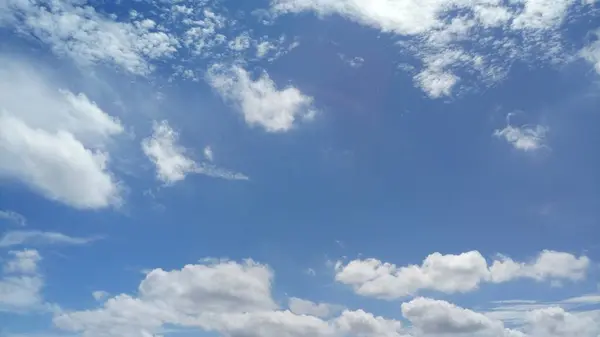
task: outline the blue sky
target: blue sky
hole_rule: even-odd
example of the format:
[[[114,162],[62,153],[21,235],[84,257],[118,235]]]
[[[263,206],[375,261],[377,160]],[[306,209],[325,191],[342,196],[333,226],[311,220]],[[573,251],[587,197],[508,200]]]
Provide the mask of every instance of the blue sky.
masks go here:
[[[0,0],[0,325],[0,337],[60,336],[391,337],[596,337],[600,335],[600,166],[599,135],[600,9],[594,0],[340,0],[188,1]]]

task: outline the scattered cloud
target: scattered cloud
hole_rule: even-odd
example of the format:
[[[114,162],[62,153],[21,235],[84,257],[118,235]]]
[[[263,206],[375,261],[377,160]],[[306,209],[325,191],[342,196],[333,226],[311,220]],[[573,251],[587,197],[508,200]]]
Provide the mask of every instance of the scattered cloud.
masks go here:
[[[382,262],[376,259],[354,260],[346,264],[338,262],[335,267],[337,281],[352,286],[357,294],[384,299],[394,299],[414,295],[423,290],[430,290],[448,293],[466,292],[476,290],[482,282],[502,283],[518,279],[532,279],[538,281],[568,280],[575,281],[583,279],[590,265],[590,260],[585,256],[577,257],[568,253],[549,251],[543,251],[534,260],[527,262],[517,262],[505,256],[500,256],[489,265],[485,258],[478,251],[471,251],[457,255],[434,253],[428,256],[421,265],[412,265],[399,267],[393,264]]]
[[[507,126],[504,128],[495,130],[493,134],[496,137],[503,139],[512,145],[515,149],[523,151],[534,151],[546,147],[545,140],[546,142],[546,136],[549,131],[549,128],[541,125],[529,126],[531,125],[515,126],[511,125],[510,121],[511,113],[507,117]]]
[[[86,65],[103,62],[111,63],[132,74],[145,75],[152,71],[153,67],[147,60],[158,59],[168,57],[175,53],[179,44],[178,40],[169,34],[162,31],[156,23],[149,19],[142,19],[130,22],[118,22],[109,17],[95,11],[93,7],[88,6],[82,7],[80,1],[73,0],[61,1],[51,1],[47,0],[31,1],[7,0],[5,18],[0,21],[0,25],[10,25],[50,45],[57,54],[68,56],[79,64]]]
[[[421,1],[407,0],[384,0],[375,2],[367,0],[273,0],[270,12],[277,16],[290,13],[313,12],[322,17],[338,15],[359,24],[402,37],[403,51],[407,52],[421,62],[423,67],[414,76],[415,83],[433,98],[451,95],[457,84],[467,79],[469,73],[481,86],[495,83],[516,59],[529,62],[545,60],[555,63],[565,60],[563,43],[558,28],[562,25],[569,10],[573,8],[583,8],[591,3],[578,3],[572,0],[549,1],[543,0],[530,0],[507,2],[484,0],[470,0],[428,1],[425,7]],[[594,60],[593,48],[584,50],[583,57]],[[451,53],[457,56],[448,58]]]
[[[248,180],[248,176],[219,168],[211,164],[196,162],[187,155],[188,150],[182,146],[178,144],[179,136],[177,132],[171,128],[167,121],[162,121],[153,123],[153,133],[150,137],[143,139],[141,145],[143,151],[146,155],[154,164],[156,168],[156,178],[166,184],[173,184],[184,179],[189,174],[194,173],[206,175],[212,177],[233,180]],[[212,149],[209,154],[212,156]]]
[[[365,61],[364,58],[360,57],[349,57],[344,54],[340,53],[338,55],[343,62],[347,64],[351,67],[354,68],[358,68],[362,67]]]
[[[212,66],[207,74],[207,81],[223,99],[235,105],[242,113],[247,124],[253,126],[259,126],[270,132],[282,132],[289,131],[298,120],[311,120],[315,112],[312,106],[313,98],[305,95],[292,85],[282,89],[278,89],[273,81],[265,71],[257,80],[251,79],[250,74],[240,66],[227,67],[219,64]]]
[[[142,148],[147,157],[155,164],[157,179],[165,183],[170,184],[183,180],[187,174],[192,173],[195,169],[196,165],[195,161],[186,156],[186,149],[177,144],[179,135],[170,126],[167,121],[153,122],[153,135],[142,140]]]
[[[0,66],[0,176],[17,180],[50,199],[81,209],[95,209],[119,205],[121,201],[119,184],[108,169],[109,155],[105,146],[115,136],[123,133],[123,127],[119,121],[107,114],[83,94],[76,94],[64,89],[59,90],[51,83],[28,65],[11,59],[1,58]]]
[[[98,239],[98,237],[80,238],[82,237],[71,237],[62,233],[52,232],[46,232],[34,230],[28,231],[10,231],[5,233],[0,239],[0,247],[7,247],[29,245],[83,245],[89,243]]]
[[[26,218],[22,215],[16,212],[8,210],[0,210],[0,219],[2,219],[7,220],[16,224],[20,226],[25,226],[27,222]]]

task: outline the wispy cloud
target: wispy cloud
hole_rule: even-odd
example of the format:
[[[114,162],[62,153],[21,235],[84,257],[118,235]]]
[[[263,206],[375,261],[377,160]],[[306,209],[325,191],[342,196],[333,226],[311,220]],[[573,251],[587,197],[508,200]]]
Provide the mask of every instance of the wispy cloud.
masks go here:
[[[85,238],[81,237],[72,237],[61,233],[53,232],[46,232],[33,230],[31,231],[10,231],[5,233],[0,240],[0,247],[4,248],[13,246],[32,245],[83,245],[94,241],[100,239],[100,237],[89,237]]]
[[[0,210],[0,220],[7,220],[21,226],[25,226],[26,224],[26,218],[22,215],[16,212],[8,210]]]
[[[549,131],[548,127],[540,125],[529,125],[515,126],[511,124],[510,119],[514,114],[510,113],[506,118],[507,122],[506,128],[494,130],[493,136],[503,139],[512,145],[515,149],[523,151],[535,151],[545,147],[547,147],[546,142],[546,138]]]
[[[201,174],[212,177],[233,180],[248,180],[248,176],[220,168],[212,164],[204,163],[198,163],[189,156],[187,149],[179,144],[179,133],[173,129],[166,120],[158,122],[155,122],[153,126],[153,134],[149,137],[143,140],[141,144],[143,151],[146,155],[154,164],[156,168],[156,178],[166,184],[169,185],[185,179],[187,175],[192,173]],[[204,154],[210,162],[213,160],[213,153],[210,147],[204,148]]]

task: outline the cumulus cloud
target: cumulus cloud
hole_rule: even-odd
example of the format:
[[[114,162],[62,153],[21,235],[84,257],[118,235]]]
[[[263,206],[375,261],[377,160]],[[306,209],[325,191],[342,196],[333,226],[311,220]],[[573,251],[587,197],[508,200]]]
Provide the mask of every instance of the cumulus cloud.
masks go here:
[[[281,310],[272,296],[273,271],[267,266],[248,259],[241,262],[207,259],[205,263],[185,266],[181,269],[169,271],[158,269],[149,272],[139,286],[138,297],[122,294],[109,299],[99,309],[59,313],[53,320],[58,328],[92,337],[97,336],[150,336],[159,332],[166,325],[198,329],[235,337],[303,337],[352,335],[361,337],[376,336],[399,336],[400,322],[379,317],[363,311],[347,311],[328,321],[309,313],[300,314],[287,310]]]
[[[58,1],[43,0],[34,1],[5,0],[6,13],[0,19],[0,25],[15,27],[20,31],[30,35],[50,45],[57,54],[69,56],[78,63],[85,65],[102,62],[111,63],[133,74],[148,74],[154,67],[147,61],[167,57],[175,53],[179,44],[176,38],[160,30],[158,26],[154,21],[147,19],[131,22],[118,22],[106,16],[96,12],[92,6],[81,6],[81,2],[76,0]]]
[[[153,134],[141,142],[142,149],[145,154],[154,164],[156,168],[156,178],[166,184],[172,184],[182,180],[190,173],[196,173],[218,178],[233,180],[248,180],[248,176],[219,168],[211,164],[203,163],[199,164],[192,159],[187,154],[188,150],[182,146],[178,144],[179,136],[177,132],[171,128],[167,121],[162,121],[153,123]],[[209,148],[210,157],[209,162],[212,158],[212,150]],[[205,148],[205,155],[207,153]]]
[[[353,260],[346,264],[338,262],[335,267],[337,281],[352,286],[356,293],[361,295],[385,299],[393,299],[413,295],[423,290],[430,290],[448,293],[467,292],[477,289],[482,282],[502,283],[517,279],[532,279],[537,281],[568,280],[577,281],[584,277],[590,265],[590,260],[585,256],[577,257],[568,253],[549,251],[542,251],[535,260],[527,262],[517,262],[507,257],[502,256],[488,265],[487,260],[478,251],[471,251],[457,255],[434,253],[428,256],[421,265],[398,266],[375,259]]]
[[[89,337],[135,336],[146,337],[161,334],[165,326],[210,332],[233,337],[340,337],[344,336],[363,337],[425,337],[442,336],[511,337],[560,337],[593,337],[600,327],[593,311],[574,313],[551,307],[533,308],[519,312],[521,323],[513,328],[507,328],[502,320],[444,301],[418,297],[401,304],[401,313],[411,324],[405,327],[397,320],[377,316],[362,309],[354,310],[332,311],[324,305],[292,297],[289,301],[290,311],[280,308],[272,293],[274,273],[268,266],[251,260],[239,261],[205,259],[203,263],[187,265],[180,269],[170,270],[156,269],[148,272],[138,287],[137,296],[121,294],[105,300],[105,292],[97,294],[102,302],[100,308],[78,311],[62,311],[55,314],[54,323],[59,329]]]
[[[94,209],[117,205],[121,202],[119,184],[108,169],[109,155],[104,146],[114,137],[122,133],[123,128],[119,121],[107,114],[83,94],[75,94],[67,90],[55,88],[52,84],[27,65],[13,60],[2,58],[0,64],[0,176],[17,180],[50,199],[81,209]]]
[[[10,257],[5,263],[3,269],[4,273],[0,280],[0,312],[25,312],[41,308],[43,303],[41,293],[44,284],[43,279],[38,273],[38,264],[41,258],[38,252],[34,250],[25,250],[21,251],[12,251],[8,253]]]
[[[305,95],[295,87],[289,86],[280,90],[266,72],[254,81],[248,72],[240,66],[227,67],[222,65],[212,65],[207,74],[207,81],[223,99],[235,105],[242,113],[247,124],[264,128],[267,132],[282,132],[289,131],[297,121],[311,119],[316,111],[312,108],[313,98]]]
[[[10,231],[5,233],[0,239],[0,248],[5,247],[9,247],[23,245],[47,245],[52,244],[75,245],[83,245],[98,239],[99,238],[92,238],[72,237],[61,233],[53,232],[47,232],[32,230],[28,231]]]
[[[525,328],[529,335],[535,337],[597,337],[600,333],[600,324],[598,323],[600,318],[600,313],[596,312],[585,313],[570,313],[559,307],[552,307],[535,310],[526,314],[526,318],[527,324]]]
[[[344,310],[341,315],[334,320],[334,323],[338,328],[341,333],[351,335],[358,337],[399,337],[404,335],[401,322],[396,320],[384,318],[380,316],[376,316],[363,310],[349,311],[351,310]]]
[[[495,0],[450,0],[446,1],[388,0],[377,1],[363,0],[272,0],[271,12],[277,15],[289,13],[313,12],[322,17],[338,15],[362,25],[403,37],[403,49],[421,61],[423,66],[414,76],[415,83],[433,98],[450,95],[458,83],[469,74],[484,84],[493,83],[501,78],[500,74],[515,60],[536,61],[543,59],[556,62],[563,58],[563,45],[558,29],[564,22],[566,15],[571,8],[589,5],[571,0],[550,1],[546,0],[529,0],[506,2]],[[461,54],[459,58],[443,58],[448,52]],[[593,59],[594,53],[584,52],[584,58]],[[432,63],[430,59],[443,60],[443,64]]]

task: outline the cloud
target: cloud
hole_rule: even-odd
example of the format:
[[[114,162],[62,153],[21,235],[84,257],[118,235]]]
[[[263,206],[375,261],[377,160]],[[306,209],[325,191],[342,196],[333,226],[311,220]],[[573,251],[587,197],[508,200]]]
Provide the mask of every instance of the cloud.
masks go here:
[[[0,210],[0,219],[4,219],[12,222],[20,226],[25,226],[27,222],[26,218],[22,215],[16,212],[8,210]]]
[[[5,7],[8,11],[4,15],[4,19],[0,18],[0,25],[11,26],[50,45],[55,52],[60,55],[66,55],[79,64],[86,65],[102,62],[108,62],[134,74],[144,75],[152,71],[153,66],[147,61],[168,57],[175,53],[179,44],[178,40],[172,36],[160,30],[157,24],[149,18],[131,22],[118,22],[106,16],[96,12],[93,7],[88,6],[82,7],[80,1],[73,0],[61,1],[51,1],[47,0],[31,1],[7,0]]]
[[[394,299],[414,295],[423,290],[430,290],[448,293],[466,292],[476,290],[482,282],[502,283],[517,279],[532,279],[538,281],[569,280],[575,281],[583,279],[590,265],[590,260],[585,256],[577,257],[568,253],[549,251],[542,251],[535,260],[528,262],[517,262],[507,257],[502,256],[489,265],[485,258],[477,251],[471,251],[457,255],[434,253],[428,256],[421,265],[412,265],[399,267],[393,264],[382,262],[376,259],[354,260],[346,264],[338,262],[335,267],[337,281],[352,286],[355,292],[360,295],[385,299]]]
[[[203,153],[205,158],[207,161],[212,162],[214,161],[214,155],[211,147],[210,146],[206,146],[204,149]]]
[[[57,88],[28,65],[1,57],[0,68],[0,176],[17,180],[49,199],[57,201],[79,209],[94,209],[117,205],[121,202],[119,184],[108,169],[109,155],[104,146],[114,137],[122,133],[124,129],[118,120],[108,115],[83,94],[74,94],[67,90]]]
[[[593,65],[597,73],[600,74],[600,38],[600,30],[596,30],[593,34],[595,35],[597,40],[591,43],[580,51],[580,56]]]
[[[172,184],[182,180],[189,174],[194,173],[206,175],[212,177],[233,180],[248,180],[248,176],[219,168],[211,164],[202,163],[198,164],[187,155],[187,149],[178,144],[179,135],[176,131],[172,129],[168,122],[164,120],[160,122],[154,122],[153,127],[153,134],[149,137],[142,140],[141,145],[143,151],[148,158],[152,161],[156,168],[156,178],[166,184]],[[212,157],[212,151],[210,153]]]
[[[36,250],[25,250],[21,251],[13,251],[9,253],[11,258],[4,263],[4,274],[0,280],[0,312],[25,312],[40,309],[43,304],[41,293],[44,284],[43,279],[38,273],[38,262],[42,259]]]
[[[470,335],[487,333],[491,336],[502,336],[504,332],[504,326],[500,321],[492,320],[484,315],[467,309],[461,308],[445,301],[435,300],[421,297],[402,304],[402,313],[421,334],[429,335],[460,334]]]
[[[598,324],[600,317],[600,312],[582,313],[570,313],[559,307],[551,307],[542,309],[535,310],[526,314],[526,318],[527,324],[525,328],[529,335],[535,337],[597,337],[600,333],[600,324]]]
[[[498,138],[503,139],[513,146],[515,149],[523,151],[533,151],[538,150],[546,146],[545,142],[547,133],[549,132],[549,128],[541,125],[529,126],[531,125],[515,126],[511,125],[510,119],[514,114],[507,114],[507,126],[502,129],[498,129],[494,131],[493,135]]]
[[[34,230],[30,231],[10,231],[5,233],[0,239],[0,247],[7,247],[23,245],[45,245],[52,244],[75,245],[83,245],[99,239],[93,237],[87,238],[75,237],[71,237],[61,233],[53,232],[46,232]]]
[[[383,0],[379,1],[361,0],[272,0],[271,11],[275,16],[291,13],[312,12],[321,17],[338,15],[359,24],[402,37],[403,51],[409,53],[422,63],[422,68],[414,76],[415,84],[433,98],[451,95],[458,83],[473,79],[477,85],[490,85],[503,78],[502,74],[517,60],[528,62],[548,61],[555,63],[566,59],[562,39],[558,30],[563,24],[570,9],[581,8],[589,4],[568,0],[551,1],[547,0],[529,0],[506,2],[491,0],[469,0],[427,1],[426,5],[416,0]],[[583,56],[593,60],[595,54],[584,50]],[[461,57],[443,58],[452,52]],[[432,58],[443,63],[432,63]]]
[[[318,317],[325,318],[329,317],[335,314],[344,309],[344,307],[342,306],[326,303],[315,303],[311,301],[306,300],[294,297],[290,297],[288,301],[288,306],[291,312],[300,315],[310,315]]]
[[[305,95],[292,85],[279,90],[267,73],[263,73],[258,79],[252,80],[249,73],[240,66],[226,67],[222,65],[212,65],[207,74],[207,81],[223,99],[235,105],[242,113],[247,124],[253,126],[259,126],[270,132],[282,132],[289,131],[297,121],[311,119],[315,113],[312,107],[313,98]]]
[[[152,136],[147,138],[142,141],[142,147],[143,151],[150,160],[155,164],[157,177],[160,181],[170,184],[184,179],[186,175],[194,171],[196,164],[194,161],[185,155],[186,149],[177,144],[178,139],[178,135],[170,126],[167,121],[154,122]]]
[[[195,330],[233,337],[340,337],[344,336],[363,337],[432,337],[436,336],[515,337],[595,337],[600,328],[597,312],[569,312],[551,307],[534,307],[518,312],[519,323],[508,329],[502,320],[444,301],[418,297],[401,304],[401,313],[411,324],[405,328],[399,320],[377,316],[362,309],[352,310],[332,311],[324,305],[292,297],[288,299],[290,310],[281,309],[272,294],[274,273],[268,266],[251,260],[240,261],[204,259],[202,263],[187,265],[180,269],[170,270],[156,269],[148,272],[136,291],[136,296],[121,294],[105,300],[106,293],[101,292],[101,307],[79,311],[62,311],[55,314],[54,323],[57,328],[88,337],[136,336],[147,337],[163,333],[167,328]]]
[[[397,321],[384,319],[362,311],[347,311],[329,321],[309,314],[298,314],[288,310],[281,310],[272,296],[273,271],[267,266],[251,260],[238,262],[225,260],[207,259],[201,264],[187,265],[181,269],[166,271],[159,268],[149,272],[139,286],[138,297],[122,294],[106,300],[99,309],[58,313],[53,320],[59,329],[91,337],[100,336],[150,336],[159,332],[167,325],[177,327],[203,330],[233,337],[333,337],[345,334],[363,337],[376,336],[395,336],[401,324]]]
[[[358,68],[362,67],[365,61],[364,58],[360,57],[349,57],[341,53],[338,55],[342,61],[350,66],[350,67],[354,68]]]
[[[20,251],[13,251],[9,252],[12,258],[12,259],[5,263],[4,268],[4,273],[31,274],[35,274],[37,271],[38,262],[41,260],[41,256],[39,254],[36,250],[24,250]]]
[[[104,291],[95,291],[93,292],[92,293],[92,297],[97,301],[101,301],[108,297],[110,295],[108,292]]]
[[[358,337],[399,337],[403,335],[402,325],[400,321],[384,318],[380,316],[374,316],[373,314],[360,310],[353,311],[345,310],[341,315],[334,320],[334,324],[336,325],[341,333],[352,335]]]

